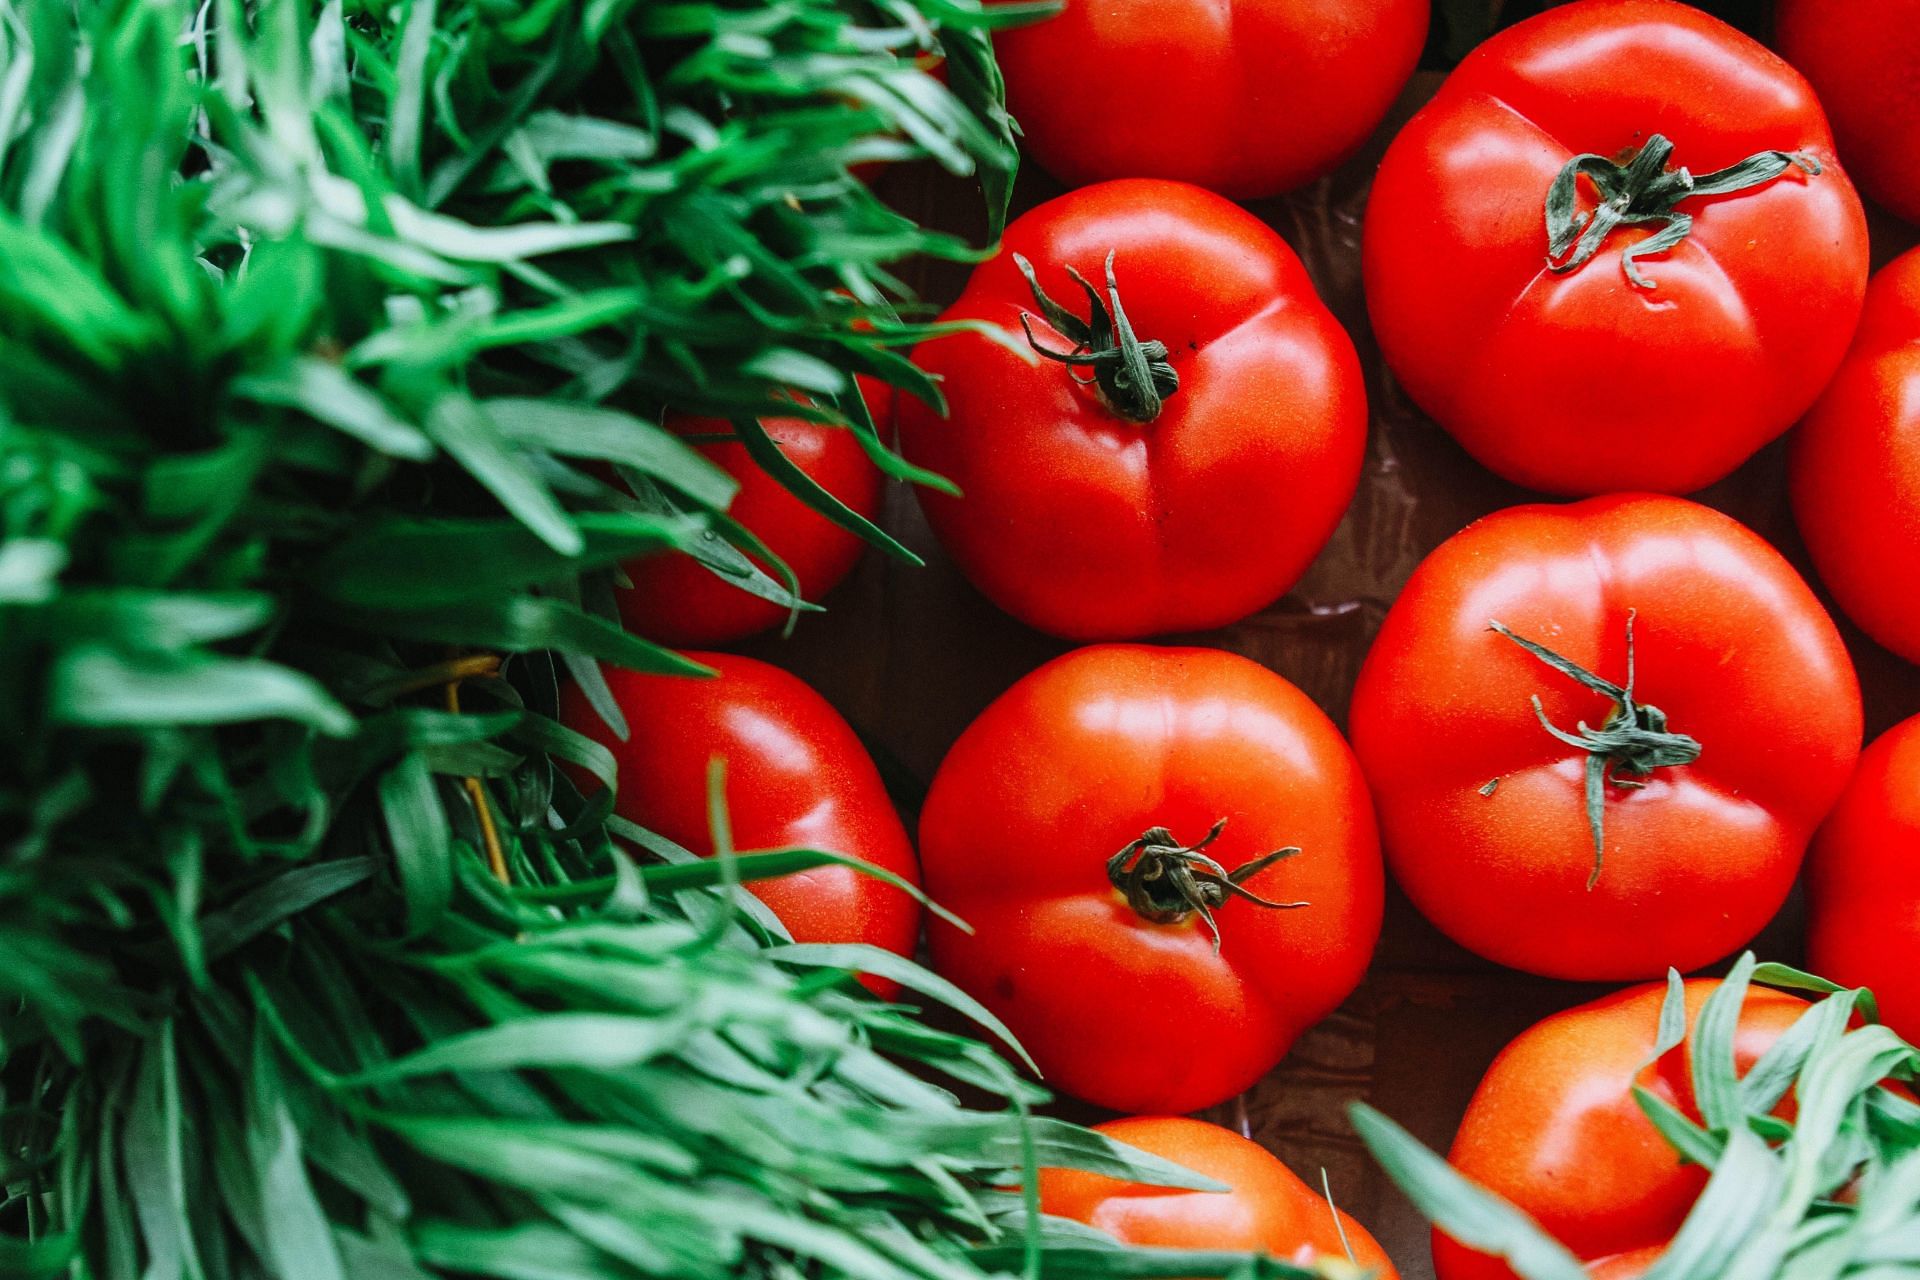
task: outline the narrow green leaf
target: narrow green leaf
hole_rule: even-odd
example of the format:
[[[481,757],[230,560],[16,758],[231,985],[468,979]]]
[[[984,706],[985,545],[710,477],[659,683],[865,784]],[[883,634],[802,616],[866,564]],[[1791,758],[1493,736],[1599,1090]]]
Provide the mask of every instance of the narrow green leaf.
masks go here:
[[[548,489],[539,482],[477,401],[451,394],[438,401],[428,416],[427,430],[432,440],[456,459],[514,515],[558,553],[569,557],[584,551],[584,537]]]
[[[235,381],[234,393],[263,404],[299,410],[387,455],[422,462],[434,454],[434,444],[422,430],[395,414],[378,395],[333,363],[303,355],[274,371],[253,374]]]
[[[822,487],[788,458],[757,421],[742,417],[734,422],[740,440],[756,463],[802,502],[836,524],[856,534],[896,559],[917,567],[924,564],[920,557],[870,521],[856,513]]]
[[[344,736],[355,727],[352,715],[305,674],[265,660],[189,653],[165,657],[135,654],[83,643],[63,652],[52,673],[49,709],[54,720],[76,726],[101,727],[221,724],[270,719],[294,719],[330,736]]]
[[[1737,1029],[1756,960],[1751,951],[1740,956],[1724,981],[1706,1001],[1696,1021],[1692,1038],[1691,1067],[1695,1099],[1708,1131],[1724,1133],[1740,1125],[1744,1116],[1735,1053]]]
[[[1472,1183],[1392,1121],[1366,1105],[1355,1102],[1348,1110],[1356,1131],[1390,1178],[1438,1228],[1467,1247],[1505,1259],[1524,1280],[1588,1280],[1584,1265],[1517,1208]]]
[[[418,937],[435,927],[448,910],[452,899],[454,846],[447,811],[436,781],[423,756],[416,753],[404,756],[380,779],[379,796],[396,868],[405,900],[405,928],[409,937]]]
[[[997,1017],[957,986],[906,957],[866,944],[791,943],[770,949],[769,955],[779,963],[840,969],[853,973],[864,973],[891,980],[912,991],[933,998],[981,1026],[1012,1051],[1037,1078],[1043,1074],[1011,1032]]]
[[[313,863],[284,871],[229,906],[205,916],[200,924],[207,960],[217,960],[308,909],[370,879],[376,867],[369,857],[349,857]]]

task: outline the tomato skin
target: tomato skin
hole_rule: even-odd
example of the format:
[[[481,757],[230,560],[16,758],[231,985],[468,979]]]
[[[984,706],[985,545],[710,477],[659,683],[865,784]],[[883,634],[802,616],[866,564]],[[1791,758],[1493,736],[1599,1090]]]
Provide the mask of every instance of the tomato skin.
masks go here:
[[[1448,1158],[1461,1172],[1526,1212],[1547,1232],[1588,1263],[1596,1280],[1631,1280],[1658,1258],[1706,1184],[1704,1170],[1683,1164],[1631,1097],[1636,1082],[1698,1121],[1691,1083],[1691,1041],[1644,1067],[1657,1041],[1665,985],[1647,983],[1549,1017],[1521,1034],[1494,1060],[1465,1112]],[[1736,1069],[1744,1073],[1808,1006],[1792,995],[1753,987],[1745,1000],[1735,1039]],[[1513,1280],[1513,1272],[1497,1259],[1470,1250],[1435,1231],[1434,1258],[1437,1280]],[[1685,984],[1689,1025],[1720,982],[1698,979]]]
[[[1806,585],[1772,547],[1728,517],[1680,498],[1629,495],[1509,509],[1478,521],[1437,548],[1406,583],[1363,666],[1351,705],[1350,734],[1373,789],[1390,866],[1418,909],[1456,941],[1499,963],[1546,976],[1586,980],[1638,979],[1709,964],[1753,936],[1784,902],[1814,829],[1838,795],[1860,751],[1862,710],[1858,681],[1837,630]],[[1606,724],[1613,702],[1564,676],[1488,628],[1493,619],[1611,681],[1625,678],[1627,614],[1633,609],[1638,702],[1665,710],[1671,729],[1703,744],[1695,762],[1656,769],[1638,791],[1609,787],[1604,802],[1605,865],[1589,890],[1595,852],[1584,795],[1586,753],[1559,741],[1540,724],[1530,698],[1563,730]]]
[[[1070,187],[1116,178],[1150,177],[1188,181],[1240,200],[1270,196],[1323,176],[1359,148],[1383,117],[1415,67],[1426,39],[1430,7],[1422,0],[1070,0],[1063,11],[1046,21],[1001,33],[995,41],[1012,111],[1021,124],[1026,147],[1045,169]]]
[[[977,269],[946,319],[988,322],[1016,333],[1036,302],[1011,257],[1023,253],[1050,294],[1084,317],[1087,301],[1064,272],[1067,264],[1099,282],[1110,250],[1124,307],[1141,339],[1167,342],[1182,382],[1156,420],[1143,426],[1116,415],[1073,370],[969,334],[932,340],[915,352],[918,364],[944,380],[949,418],[908,397],[899,406],[900,441],[908,458],[957,482],[963,499],[922,490],[920,500],[934,530],[967,577],[999,606],[1032,626],[1072,640],[1127,638],[1226,625],[1270,603],[1298,580],[1329,537],[1354,494],[1364,453],[1367,421],[1364,381],[1351,341],[1319,300],[1298,258],[1270,228],[1229,202],[1188,184],[1125,180],[1076,191],[1030,211],[1008,229],[1001,254]],[[1073,346],[1035,315],[1034,334],[1055,351]]]
[[[1723,477],[1805,413],[1840,361],[1860,308],[1869,266],[1865,212],[1837,161],[1825,118],[1808,84],[1783,61],[1724,23],[1672,0],[1575,0],[1499,33],[1467,58],[1389,148],[1372,191],[1364,228],[1363,267],[1370,314],[1385,357],[1410,396],[1482,463],[1513,482],[1554,494],[1582,495],[1635,490],[1688,493]],[[1640,260],[1653,289],[1635,287],[1622,270],[1621,251],[1658,230],[1649,224],[1615,229],[1592,260],[1564,275],[1546,269],[1545,193],[1574,153],[1621,157],[1658,132],[1676,143],[1671,163],[1702,175],[1768,149],[1809,153],[1824,167],[1817,178],[1793,169],[1760,187],[1680,204],[1694,219],[1692,234],[1675,249]],[[1592,208],[1593,188],[1582,180],[1581,208]]]
[[[1815,971],[1844,985],[1866,985],[1875,992],[1884,1021],[1906,1039],[1920,1038],[1920,974],[1914,962],[1920,951],[1920,716],[1896,725],[1867,748],[1849,786],[1818,835],[1809,862],[1809,957]]]
[[[915,854],[873,762],[849,725],[816,691],[776,666],[736,655],[694,652],[685,655],[719,673],[713,679],[651,675],[607,668],[605,677],[633,732],[624,743],[614,738],[575,685],[563,692],[560,720],[611,750],[618,765],[617,813],[701,855],[713,852],[707,813],[707,765],[716,755],[726,761],[726,795],[735,849],[745,852],[795,846],[850,853],[917,884]],[[911,957],[919,934],[920,908],[906,893],[848,867],[828,866],[748,885],[800,942],[865,942]]]
[[[664,554],[633,559],[623,566],[632,586],[615,592],[623,621],[631,630],[666,644],[683,647],[727,644],[785,623],[787,609],[734,587],[686,555]],[[817,603],[853,570],[865,547],[861,539],[804,504],[758,465],[738,441],[699,444],[697,449],[740,484],[728,512],[793,570],[803,599]],[[851,431],[795,418],[767,418],[761,424],[780,450],[811,478],[865,519],[877,519],[883,497],[883,478]],[[668,415],[663,425],[684,437],[732,433],[732,425],[721,419]],[[876,422],[884,429],[891,416],[892,390],[886,384],[863,378],[860,386]]]
[[[1117,1111],[1179,1113],[1214,1104],[1247,1087],[1282,1057],[1300,1033],[1331,1011],[1359,983],[1379,932],[1384,884],[1372,814],[1358,766],[1332,723],[1294,686],[1245,658],[1213,650],[1103,644],[1069,653],[1017,682],[963,732],[936,774],[920,819],[922,862],[928,893],[975,928],[972,937],[936,921],[928,934],[935,967],[1002,1018],[1036,1060],[1049,1086]],[[1307,901],[1308,907],[1274,910],[1232,899],[1214,913],[1223,940],[1218,954],[1200,918],[1152,924],[1110,885],[1105,863],[1155,825],[1191,845],[1223,816],[1227,826],[1208,853],[1229,870],[1272,850],[1296,845],[1305,851],[1246,879],[1247,889],[1274,902]]]
[[[1920,221],[1920,173],[1913,160],[1920,155],[1920,0],[1775,0],[1776,43],[1782,55],[1811,81],[1833,123],[1841,155],[1863,190],[1878,203],[1907,221]]]
[[[1920,598],[1907,586],[1920,576],[1920,251],[1910,251],[1883,269],[1874,279],[1860,327],[1845,363],[1794,437],[1790,466],[1791,492],[1796,519],[1820,576],[1847,615],[1883,645],[1910,661],[1920,662]]]
[[[1366,1229],[1335,1207],[1263,1147],[1221,1126],[1182,1116],[1125,1117],[1094,1126],[1095,1130],[1114,1140],[1161,1157],[1229,1186],[1228,1192],[1195,1192],[1121,1181],[1076,1170],[1043,1170],[1040,1175],[1041,1212],[1093,1225],[1126,1244],[1143,1247],[1262,1252],[1307,1266],[1319,1258],[1345,1259],[1341,1228],[1360,1268],[1372,1268],[1376,1280],[1399,1280],[1391,1261]]]

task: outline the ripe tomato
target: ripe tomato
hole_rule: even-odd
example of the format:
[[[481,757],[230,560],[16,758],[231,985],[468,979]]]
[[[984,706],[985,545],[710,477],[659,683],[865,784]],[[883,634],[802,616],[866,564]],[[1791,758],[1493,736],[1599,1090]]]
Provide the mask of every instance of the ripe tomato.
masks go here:
[[[1071,187],[1114,178],[1151,177],[1189,181],[1241,200],[1274,195],[1322,176],[1355,151],[1379,123],[1416,65],[1427,35],[1430,6],[1422,0],[1153,0],[1070,0],[1063,12],[1045,21],[1005,32],[995,40],[1011,110],[1021,123],[1027,148],[1043,167]]]
[[[1095,1226],[1124,1243],[1142,1247],[1261,1252],[1308,1267],[1321,1258],[1345,1259],[1350,1246],[1353,1261],[1380,1280],[1397,1280],[1397,1270],[1371,1235],[1261,1146],[1223,1127],[1186,1117],[1123,1117],[1094,1127],[1109,1138],[1166,1159],[1227,1185],[1227,1192],[1196,1192],[1121,1181],[1075,1170],[1043,1170],[1039,1181],[1042,1212]]]
[[[1657,1040],[1664,985],[1642,985],[1549,1017],[1518,1036],[1491,1065],[1462,1118],[1449,1158],[1462,1173],[1516,1205],[1591,1267],[1596,1280],[1631,1280],[1658,1258],[1706,1184],[1704,1170],[1684,1164],[1632,1098],[1635,1083],[1699,1121],[1691,1080],[1691,1039],[1646,1066]],[[1743,1074],[1808,1006],[1795,997],[1763,988],[1751,988],[1735,1036],[1735,1068]],[[1434,1233],[1434,1260],[1438,1280],[1513,1280],[1506,1264]],[[1699,979],[1685,984],[1689,1024],[1720,982]]]
[[[1817,569],[1843,610],[1874,638],[1907,659],[1920,663],[1920,598],[1909,587],[1920,575],[1920,250],[1895,260],[1877,275],[1869,291],[1867,307],[1845,363],[1795,436],[1791,460],[1791,492],[1797,521]]]
[[[1864,210],[1836,160],[1825,117],[1805,80],[1762,46],[1696,9],[1666,0],[1577,0],[1507,29],[1472,53],[1391,145],[1370,195],[1362,257],[1370,313],[1385,356],[1410,395],[1483,464],[1514,482],[1557,494],[1694,490],[1723,477],[1803,414],[1837,366],[1859,311],[1869,265]]]
[[[1564,506],[1521,506],[1484,518],[1439,546],[1416,571],[1389,613],[1358,680],[1349,723],[1356,750],[1371,782],[1390,864],[1415,905],[1454,940],[1499,963],[1551,977],[1614,981],[1696,968],[1730,952],[1760,929],[1786,898],[1812,831],[1839,794],[1859,752],[1863,717],[1858,683],[1838,632],[1809,589],[1772,547],[1726,516],[1680,498],[1617,495]]]
[[[1127,180],[1076,191],[1032,210],[1008,228],[1002,254],[977,269],[946,319],[983,322],[1018,332],[1027,320],[1039,359],[971,333],[938,339],[920,347],[915,359],[945,382],[951,420],[914,400],[902,399],[898,420],[907,457],[957,482],[963,499],[923,490],[921,500],[935,531],[966,575],[998,605],[1035,627],[1075,639],[1131,637],[1225,625],[1273,601],[1301,575],[1330,535],[1356,489],[1368,418],[1362,376],[1351,341],[1315,295],[1301,263],[1276,233],[1229,202],[1187,184]],[[1143,369],[1130,372],[1122,350],[1137,335]],[[1039,284],[1022,279],[1021,261],[1031,261]],[[1073,273],[1107,288],[1075,287]],[[1041,288],[1069,304],[1049,307]],[[1079,321],[1092,306],[1095,332]]]
[[[784,623],[788,609],[736,587],[686,555],[668,554],[637,558],[623,566],[632,586],[616,592],[622,618],[630,629],[666,644],[681,646],[726,644]],[[865,546],[860,538],[804,504],[756,463],[737,439],[697,445],[700,451],[740,484],[728,513],[761,541],[794,572],[802,598],[816,603],[851,573]],[[768,418],[760,423],[772,440],[799,469],[859,515],[876,520],[883,498],[882,476],[851,431],[795,418]],[[669,415],[663,425],[685,437],[730,436],[734,430],[725,420]],[[861,378],[861,390],[876,421],[884,427],[891,414],[892,390],[885,383]]]
[[[1845,793],[1817,836],[1809,862],[1809,957],[1815,971],[1845,985],[1868,985],[1876,994],[1884,1020],[1905,1038],[1920,1038],[1920,918],[1920,716],[1896,725],[1867,748]]]
[[[777,667],[741,656],[690,652],[689,657],[719,672],[711,679],[648,675],[609,669],[606,678],[633,732],[624,743],[615,739],[574,685],[562,698],[562,723],[600,742],[614,754],[618,769],[616,813],[697,853],[711,854],[707,772],[711,758],[726,760],[726,795],[735,849],[745,852],[797,846],[846,853],[917,883],[914,853],[870,756],[845,720],[813,689]],[[906,956],[913,954],[919,931],[920,906],[906,893],[849,867],[828,866],[748,885],[778,916],[797,942],[866,942]]]
[[[1902,218],[1920,222],[1920,175],[1913,162],[1920,153],[1920,0],[1775,0],[1776,42],[1782,54],[1812,83],[1832,121],[1842,157],[1866,194]]]
[[[936,922],[929,935],[935,967],[1004,1019],[1055,1088],[1117,1111],[1185,1113],[1220,1101],[1249,1086],[1280,1059],[1300,1033],[1331,1011],[1360,981],[1379,929],[1384,885],[1373,818],[1358,765],[1331,722],[1293,685],[1242,657],[1211,650],[1105,645],[1072,652],[1025,677],[988,707],[955,743],[932,783],[920,820],[922,859],[929,894],[974,927],[972,936]]]

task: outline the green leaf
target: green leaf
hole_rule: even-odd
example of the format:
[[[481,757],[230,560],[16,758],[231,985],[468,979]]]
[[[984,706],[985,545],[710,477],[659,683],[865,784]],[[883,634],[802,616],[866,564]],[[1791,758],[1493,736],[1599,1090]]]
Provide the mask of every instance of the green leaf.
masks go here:
[[[1391,1179],[1440,1230],[1467,1247],[1505,1259],[1524,1280],[1586,1280],[1586,1267],[1517,1208],[1472,1183],[1392,1121],[1366,1105],[1355,1102],[1348,1111],[1357,1133]]]
[[[1685,1041],[1688,1031],[1684,981],[1677,970],[1668,968],[1666,988],[1662,1003],[1655,1044],[1642,1067],[1652,1066]]]
[[[405,897],[405,929],[409,937],[417,937],[436,927],[451,905],[454,883],[453,860],[455,855],[449,819],[437,783],[422,754],[408,754],[382,777],[379,789],[381,806],[399,880]]]
[[[1778,1160],[1762,1141],[1743,1128],[1735,1128],[1728,1136],[1726,1148],[1705,1189],[1663,1255],[1645,1272],[1646,1280],[1679,1280],[1683,1277],[1724,1276],[1734,1254],[1756,1236],[1778,1197],[1783,1179]]]
[[[284,871],[228,906],[206,916],[200,924],[207,960],[219,959],[306,910],[368,880],[375,870],[371,858],[351,857],[319,862]]]
[[[981,1026],[1007,1047],[1037,1077],[1043,1074],[1008,1028],[984,1006],[950,982],[908,958],[868,944],[791,943],[770,949],[770,956],[779,963],[839,969],[852,973],[864,973],[898,982],[904,988],[935,999]]]
[[[327,1217],[307,1174],[299,1132],[288,1106],[264,1040],[257,1046],[248,1104],[247,1145],[257,1176],[268,1263],[275,1275],[290,1280],[347,1280]]]
[[[393,412],[380,397],[336,365],[314,357],[302,356],[271,372],[253,374],[235,381],[234,394],[265,404],[299,410],[381,452],[398,458],[423,461],[433,456],[434,444],[425,433]]]
[[[1739,958],[1728,975],[1704,1004],[1694,1026],[1691,1060],[1693,1093],[1708,1131],[1723,1133],[1741,1125],[1744,1115],[1735,1054],[1735,1037],[1756,960],[1750,951]]]
[[[545,1222],[533,1222],[502,1228],[469,1226],[443,1221],[427,1221],[414,1230],[415,1242],[424,1260],[451,1271],[469,1271],[510,1280],[610,1280],[626,1274],[621,1265],[575,1233]]]
[[[756,463],[785,486],[796,498],[834,523],[856,534],[896,559],[918,567],[924,562],[914,553],[871,522],[853,511],[822,487],[788,458],[757,421],[743,417],[734,422],[741,441]]]
[[[176,593],[127,588],[68,590],[48,611],[67,636],[101,641],[119,648],[159,651],[175,651],[243,636],[265,625],[274,614],[275,600],[262,592]]]
[[[334,737],[352,732],[354,718],[311,678],[287,667],[261,659],[225,658],[193,652],[170,656],[129,653],[101,646],[80,644],[61,655],[51,677],[50,713],[57,722],[84,727],[160,726],[186,724],[222,724],[269,719],[292,719]]]
[[[333,611],[341,621],[374,632],[400,638],[521,653],[550,650],[584,654],[623,668],[647,673],[708,676],[711,670],[666,648],[640,638],[565,601],[546,597],[519,596],[426,608],[388,609],[338,608]]]
[[[437,1073],[571,1067],[611,1070],[638,1065],[677,1048],[693,1030],[689,1025],[677,1021],[588,1013],[566,1013],[527,1017],[448,1037],[419,1050],[351,1078],[353,1084],[370,1085]]]
[[[701,529],[691,518],[622,513],[589,513],[571,520],[580,542],[575,553],[561,553],[525,526],[501,521],[389,517],[353,533],[314,565],[310,580],[316,589],[343,603],[372,608],[429,607],[496,598],[505,592],[555,581],[576,573],[690,541]]]
[[[569,557],[584,551],[584,537],[548,489],[538,481],[479,403],[456,394],[439,399],[428,416],[427,431],[432,440],[456,459],[512,513],[556,552]]]
[[[1677,1108],[1643,1086],[1635,1085],[1632,1092],[1633,1099],[1671,1146],[1687,1161],[1709,1169],[1717,1166],[1723,1147],[1723,1141],[1696,1124]]]
[[[627,466],[671,486],[693,502],[714,510],[727,508],[739,486],[733,478],[671,432],[625,413],[592,405],[520,398],[496,398],[484,402],[484,410],[509,441],[564,456],[595,459]]]
[[[1038,1274],[1041,1280],[1179,1280],[1206,1277],[1232,1277],[1236,1280],[1323,1280],[1321,1272],[1273,1258],[1224,1251],[1073,1246],[1049,1248],[1042,1254]],[[1003,1274],[1020,1270],[1022,1259],[1019,1249],[1009,1246],[989,1246],[972,1251],[969,1259],[983,1270]]]

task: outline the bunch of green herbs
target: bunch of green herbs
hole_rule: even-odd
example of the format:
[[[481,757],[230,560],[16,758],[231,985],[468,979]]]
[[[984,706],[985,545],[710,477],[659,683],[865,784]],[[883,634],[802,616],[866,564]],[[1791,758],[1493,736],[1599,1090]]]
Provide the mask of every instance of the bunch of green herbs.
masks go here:
[[[908,962],[856,948],[792,945],[734,881],[820,863],[825,851],[730,853],[722,778],[712,816],[723,857],[702,861],[608,815],[609,756],[553,719],[559,683],[573,679],[618,724],[598,664],[697,674],[687,661],[620,630],[609,602],[615,564],[636,554],[688,554],[763,596],[802,609],[726,511],[734,483],[656,423],[664,405],[733,418],[754,453],[804,498],[899,556],[907,554],[785,465],[753,423],[774,397],[856,433],[889,474],[929,483],[890,453],[852,388],[859,373],[938,399],[900,352],[927,334],[892,270],[908,257],[976,252],[888,210],[851,167],[920,157],[977,177],[997,218],[1016,160],[986,31],[1032,9],[943,0],[0,0],[0,1072],[0,1274],[129,1280],[399,1280],[439,1273],[547,1280],[665,1277],[943,1277],[1306,1273],[1229,1256],[1135,1253],[1034,1212],[1032,1170],[1052,1162],[1194,1186],[1195,1176],[1029,1111],[1042,1096],[985,1045],[867,995],[849,969],[888,973],[916,1004],[946,1002],[998,1032],[982,1009]]]

